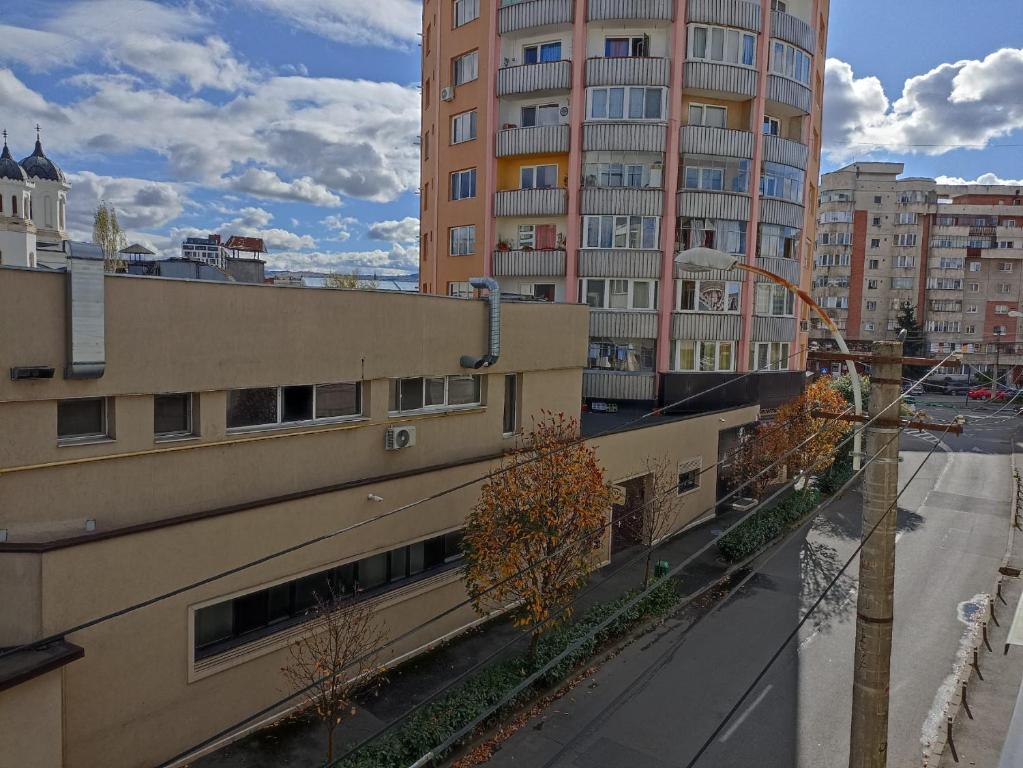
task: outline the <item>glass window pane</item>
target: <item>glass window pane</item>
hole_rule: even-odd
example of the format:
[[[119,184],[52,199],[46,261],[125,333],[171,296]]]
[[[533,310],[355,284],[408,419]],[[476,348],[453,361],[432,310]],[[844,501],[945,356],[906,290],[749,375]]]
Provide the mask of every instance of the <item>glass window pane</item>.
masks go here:
[[[755,62],[755,38],[750,35],[744,35],[743,40],[743,48],[742,63],[747,66],[753,66]]]
[[[610,308],[615,309],[625,309],[628,305],[628,281],[624,280],[611,280],[610,304]]]
[[[723,61],[724,57],[724,30],[719,28],[712,28],[711,32],[710,51],[709,58],[715,61]]]
[[[591,279],[586,281],[586,302],[590,307],[597,308],[605,308],[605,291],[606,281],[598,279]]]
[[[102,436],[105,432],[105,401],[101,398],[82,399],[62,401],[58,403],[58,410],[57,421],[59,437]]]
[[[423,541],[413,544],[409,546],[409,571],[410,575],[414,575],[424,570],[425,566],[425,549]]]
[[[389,580],[394,582],[405,578],[408,558],[408,550],[404,546],[390,551],[389,556]]]
[[[680,310],[687,311],[691,311],[696,309],[696,282],[691,280],[682,280],[680,288]]]
[[[448,404],[453,405],[474,404],[480,402],[480,397],[479,388],[480,380],[478,376],[467,375],[465,376],[452,376],[448,377]]]
[[[154,434],[158,435],[173,434],[186,434],[191,432],[191,409],[192,395],[187,394],[154,395]]]
[[[693,54],[695,58],[707,58],[707,29],[704,27],[695,27],[693,37]]]
[[[400,410],[403,411],[415,410],[423,407],[423,378],[410,378],[400,380]]]
[[[644,89],[640,88],[631,88],[629,91],[629,119],[640,119],[644,117]]]
[[[313,386],[287,386],[282,388],[282,422],[291,422],[308,420],[312,419],[313,409]]]
[[[695,370],[695,342],[691,341],[681,341],[679,344],[679,352],[678,369],[688,371]]]
[[[277,423],[277,389],[272,387],[233,390],[228,393],[227,420],[227,427],[232,428]]]
[[[725,128],[726,124],[726,109],[721,107],[706,107],[705,112],[706,118],[705,125],[718,128]]]
[[[346,595],[350,595],[354,593],[356,580],[356,563],[348,563],[334,569],[334,576],[336,583],[336,592],[339,596]]]
[[[591,92],[591,116],[594,118],[606,118],[608,106],[608,93],[607,89],[596,89]]]
[[[714,371],[716,367],[716,343],[712,342],[700,342],[700,371]]]
[[[195,614],[195,647],[199,648],[230,637],[233,633],[233,601],[228,600],[217,604],[198,609]]]
[[[620,119],[624,117],[624,108],[625,88],[611,88],[609,91],[608,117],[612,119]]]
[[[372,589],[385,583],[387,579],[388,561],[388,554],[387,552],[360,560],[358,564],[358,580],[360,589],[365,590]]]
[[[442,377],[433,377],[423,379],[424,383],[425,393],[424,406],[436,406],[445,404],[445,379]]]
[[[294,582],[294,610],[296,614],[309,610],[317,605],[317,597],[324,602],[331,599],[331,571],[323,571],[299,579]]]
[[[633,285],[633,306],[637,309],[652,309],[651,283],[646,281],[636,281]]]
[[[660,88],[649,88],[645,90],[645,118],[650,119],[657,119],[661,118],[662,92]]]
[[[689,125],[704,125],[703,111],[703,107],[696,105],[690,105],[689,112]]]
[[[445,534],[443,537],[445,560],[450,561],[461,557],[461,544],[463,537],[463,531],[456,531]]]
[[[361,385],[357,382],[346,382],[342,383],[317,385],[315,397],[316,412],[314,416],[318,419],[359,415],[361,411]]]
[[[719,370],[727,371],[732,369],[732,343],[719,342]]]
[[[234,599],[234,634],[239,635],[265,627],[268,622],[267,616],[268,597],[266,589]]]
[[[532,127],[536,125],[537,115],[537,107],[523,107],[521,110],[521,125],[524,127]]]
[[[657,248],[658,224],[658,220],[654,217],[645,217],[643,220],[643,225],[642,248],[649,249]]]
[[[268,603],[267,610],[267,619],[268,623],[273,623],[291,617],[291,583],[285,583],[270,588],[266,590]]]
[[[445,560],[445,553],[444,536],[438,536],[423,542],[424,548],[424,564],[427,569],[436,567],[443,564]]]

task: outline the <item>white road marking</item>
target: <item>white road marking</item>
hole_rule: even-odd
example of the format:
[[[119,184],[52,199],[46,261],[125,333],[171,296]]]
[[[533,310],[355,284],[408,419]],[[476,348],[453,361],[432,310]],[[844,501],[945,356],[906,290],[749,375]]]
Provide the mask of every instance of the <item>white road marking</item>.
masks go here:
[[[773,684],[768,684],[760,694],[750,705],[734,722],[718,740],[722,743],[726,742],[738,729],[755,708],[758,706],[773,688]]]

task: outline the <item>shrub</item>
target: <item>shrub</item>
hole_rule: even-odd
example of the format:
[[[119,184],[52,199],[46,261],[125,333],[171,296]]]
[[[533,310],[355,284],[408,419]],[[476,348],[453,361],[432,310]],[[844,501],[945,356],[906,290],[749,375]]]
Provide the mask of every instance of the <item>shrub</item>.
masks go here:
[[[797,524],[819,503],[821,493],[816,488],[809,488],[802,491],[796,491],[765,509],[760,510],[727,534],[719,539],[717,545],[722,556],[730,562],[740,561],[756,553]]]

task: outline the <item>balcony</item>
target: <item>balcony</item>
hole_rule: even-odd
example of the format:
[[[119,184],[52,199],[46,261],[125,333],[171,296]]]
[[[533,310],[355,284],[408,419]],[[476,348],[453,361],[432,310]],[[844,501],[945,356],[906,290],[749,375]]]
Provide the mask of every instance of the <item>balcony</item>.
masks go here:
[[[666,125],[662,123],[655,123],[635,121],[596,121],[583,124],[583,151],[624,151],[647,152],[664,152],[666,145]]]
[[[796,319],[788,317],[776,317],[754,316],[752,320],[751,341],[757,342],[778,341],[790,341],[794,338],[796,331]]]
[[[586,61],[586,86],[624,86],[628,85],[667,86],[670,80],[670,60],[666,58],[630,57],[626,58],[591,58]]]
[[[595,309],[590,312],[590,337],[645,339],[653,339],[657,337],[657,312],[650,311],[600,310]]]
[[[552,188],[550,189],[524,189],[495,192],[495,216],[502,217],[535,216],[561,216],[567,213],[567,190],[563,188]]]
[[[798,285],[800,281],[801,266],[799,261],[795,259],[790,259],[758,256],[756,260],[757,266]],[[767,281],[767,278],[757,275],[757,282]]]
[[[493,271],[495,276],[500,277],[512,276],[529,277],[554,277],[565,276],[566,254],[564,250],[534,250],[530,251],[520,250],[498,250],[493,253]]]
[[[570,134],[569,125],[558,125],[503,129],[498,132],[496,153],[497,157],[505,157],[523,155],[565,153],[569,151],[570,145]]]
[[[677,214],[682,217],[724,219],[736,221],[748,221],[750,217],[750,199],[747,195],[697,190],[685,190],[678,193],[677,198]]]
[[[777,102],[792,107],[805,114],[810,114],[812,105],[812,95],[809,88],[794,80],[774,74],[769,74],[767,85],[767,100]]]
[[[816,35],[811,25],[795,16],[779,11],[772,11],[772,26],[771,33],[772,37],[788,42],[804,50],[812,55],[816,49]]]
[[[685,154],[723,156],[751,159],[753,155],[754,136],[752,132],[691,125],[683,125],[680,130],[680,153]]]
[[[765,135],[763,148],[765,161],[779,163],[806,171],[808,159],[808,147],[801,143],[770,135]]]
[[[649,216],[662,216],[664,212],[664,192],[660,189],[616,188],[584,187],[581,192],[580,209],[581,214],[607,214]]]
[[[497,96],[504,96],[518,94],[527,94],[550,93],[558,91],[568,91],[571,87],[571,60],[565,60],[505,67],[497,71]]]
[[[789,201],[774,198],[762,197],[760,211],[760,221],[764,223],[781,225],[800,229],[804,229],[805,210],[803,206]]]
[[[688,7],[688,21],[712,24],[743,29],[755,32],[761,32],[761,19],[760,4],[743,0],[689,0]]]
[[[499,34],[505,34],[522,30],[556,25],[571,24],[573,20],[573,0],[528,0],[524,2],[505,2],[499,10],[498,25]]]
[[[609,400],[655,400],[656,376],[653,372],[609,372],[586,370],[583,374],[583,397],[588,399]]]
[[[705,95],[730,97],[753,98],[757,95],[757,73],[755,69],[722,63],[703,61],[686,61],[683,85],[687,92],[697,92]]]
[[[658,250],[583,249],[578,252],[578,273],[580,277],[637,278],[651,278],[655,279],[660,277],[663,254]]]
[[[632,19],[650,21],[648,20],[672,21],[674,0],[589,0],[587,15],[589,21],[626,20]]]
[[[673,312],[672,317],[672,326],[671,335],[672,339],[690,339],[714,341],[739,340],[741,333],[741,315],[734,314],[703,312]]]

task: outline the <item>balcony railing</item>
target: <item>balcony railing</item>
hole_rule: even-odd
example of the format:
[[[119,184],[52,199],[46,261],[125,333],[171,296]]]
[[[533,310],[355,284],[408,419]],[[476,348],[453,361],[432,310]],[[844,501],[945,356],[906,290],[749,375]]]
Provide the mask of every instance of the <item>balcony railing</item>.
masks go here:
[[[686,61],[685,66],[684,85],[686,89],[715,93],[720,93],[747,98],[754,98],[757,94],[757,73],[755,69],[722,63],[703,61]]]
[[[582,249],[578,253],[578,273],[580,277],[637,278],[660,278],[663,255],[660,250]]]
[[[610,372],[586,370],[583,375],[583,397],[588,399],[609,400],[653,400],[655,396],[656,375],[652,372]]]
[[[566,259],[566,252],[562,250],[534,250],[530,251],[522,250],[498,250],[493,252],[493,271],[495,276],[557,277],[565,275]]]
[[[741,316],[737,314],[701,312],[674,312],[672,316],[672,328],[671,335],[673,339],[687,339],[717,341],[739,340],[741,333]]]
[[[680,153],[685,154],[723,156],[749,159],[753,156],[754,134],[750,132],[694,125],[683,125],[680,130]]]
[[[587,16],[589,21],[620,20],[635,19],[647,21],[655,20],[672,21],[674,0],[589,0]]]
[[[635,121],[593,121],[583,125],[583,151],[624,151],[647,152],[664,152],[666,144],[666,125],[662,123],[654,123]]]
[[[764,135],[764,160],[768,162],[774,162],[801,169],[806,170],[808,159],[808,146],[798,142],[771,135]]]
[[[498,132],[496,155],[502,157],[521,155],[562,153],[570,151],[570,134],[569,125],[558,125],[503,129]]]
[[[750,199],[747,195],[697,190],[687,190],[677,193],[677,215],[684,217],[726,219],[734,221],[748,221],[750,216]]]
[[[784,12],[772,11],[772,25],[771,36],[786,41],[812,54],[816,51],[816,35],[812,26],[799,18]]]
[[[497,96],[567,90],[571,89],[571,60],[565,60],[505,67],[497,71]]]
[[[499,11],[498,28],[500,35],[526,29],[572,23],[574,5],[573,0],[527,0],[520,2],[504,2]]]
[[[586,85],[591,86],[622,86],[631,85],[668,86],[670,79],[670,60],[666,58],[636,57],[624,57],[620,58],[589,58],[586,63]]]
[[[657,313],[652,311],[592,310],[590,314],[590,337],[620,338],[652,339],[657,337]]]
[[[796,327],[796,318],[753,316],[751,340],[755,342],[780,341],[790,341],[795,337]]]
[[[812,95],[810,89],[802,84],[792,79],[774,74],[769,74],[767,85],[767,99],[790,106],[806,114],[811,113],[812,101]]]
[[[565,215],[567,211],[567,191],[563,188],[553,188],[549,189],[525,189],[495,192],[495,216],[504,217],[527,216],[558,216]]]
[[[765,223],[774,224],[802,229],[804,227],[805,209],[800,205],[785,200],[763,197],[761,201],[760,214],[760,221]]]
[[[799,261],[795,259],[790,259],[758,256],[756,260],[757,266],[796,284],[800,282],[801,265]],[[767,281],[767,278],[757,275],[757,281]]]
[[[580,206],[582,214],[605,214],[651,216],[663,216],[664,194],[662,189],[616,188],[584,187],[581,193]]]
[[[760,3],[744,0],[688,0],[688,21],[705,23],[744,29],[758,33],[761,29]]]

